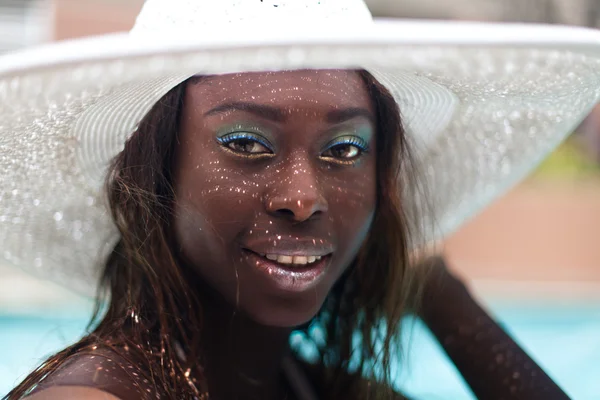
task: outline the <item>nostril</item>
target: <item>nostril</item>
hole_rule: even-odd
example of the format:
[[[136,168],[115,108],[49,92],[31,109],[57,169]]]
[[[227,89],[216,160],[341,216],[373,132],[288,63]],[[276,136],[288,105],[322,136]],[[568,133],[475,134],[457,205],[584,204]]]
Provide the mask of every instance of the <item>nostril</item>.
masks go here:
[[[277,213],[281,215],[281,216],[288,217],[294,217],[295,215],[295,214],[292,210],[288,209],[279,209],[278,211],[277,209]]]
[[[283,208],[276,211],[276,215],[281,218],[297,221],[304,221],[312,219],[322,214],[322,211],[318,210],[311,212],[306,212],[306,213],[301,210],[295,212],[292,210]]]
[[[284,197],[266,198],[265,210],[271,215],[275,217],[292,220],[297,222],[306,221],[315,216],[323,214],[327,211],[327,202],[322,197],[314,198],[316,199],[308,198],[303,199]]]

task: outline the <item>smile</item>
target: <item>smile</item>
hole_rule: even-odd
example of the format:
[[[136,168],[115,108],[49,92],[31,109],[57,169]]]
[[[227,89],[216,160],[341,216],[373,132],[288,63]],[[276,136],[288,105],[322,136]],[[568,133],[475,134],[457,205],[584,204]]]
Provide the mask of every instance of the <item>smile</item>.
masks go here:
[[[258,254],[261,256],[269,260],[275,261],[281,264],[290,265],[305,265],[314,263],[317,261],[321,260],[322,256],[317,256],[313,255],[307,256],[295,256],[272,254]]]
[[[275,263],[291,268],[309,267],[330,256],[335,250],[333,245],[322,239],[318,238],[306,238],[302,240],[287,241],[270,238],[261,238],[248,243],[241,246],[244,251],[252,253],[256,256]]]
[[[325,254],[321,251],[320,254],[311,253],[299,254],[297,250],[294,255],[289,254],[265,253],[256,252],[247,248],[243,250],[246,255],[245,260],[251,268],[266,279],[272,286],[278,290],[290,293],[293,292],[305,292],[309,290],[314,290],[325,275],[331,260],[332,253]]]
[[[264,259],[293,269],[299,269],[303,267],[311,267],[311,265],[316,264],[323,259],[328,257],[331,253],[327,254],[323,254],[323,252],[303,255],[299,254],[293,254],[295,255],[287,254],[265,253],[258,252],[248,249],[243,249],[247,252]]]

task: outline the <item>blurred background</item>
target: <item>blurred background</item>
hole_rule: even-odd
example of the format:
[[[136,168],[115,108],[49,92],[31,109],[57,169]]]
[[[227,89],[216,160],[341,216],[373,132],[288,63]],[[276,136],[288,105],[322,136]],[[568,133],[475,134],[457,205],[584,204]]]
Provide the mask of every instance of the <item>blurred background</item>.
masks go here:
[[[528,179],[447,240],[444,248],[451,264],[488,308],[574,399],[600,399],[600,204],[600,110],[595,110],[560,148]],[[78,338],[84,331],[90,309],[89,303],[56,286],[37,280],[0,264],[0,395],[4,394],[45,356]],[[130,29],[144,0],[0,0],[0,53],[42,43]],[[600,0],[372,0],[367,1],[374,15],[384,17],[421,18],[562,24],[595,27],[600,26]],[[398,385],[417,399],[472,399],[456,372],[423,327],[408,321],[412,329],[407,330],[407,355],[398,368]]]

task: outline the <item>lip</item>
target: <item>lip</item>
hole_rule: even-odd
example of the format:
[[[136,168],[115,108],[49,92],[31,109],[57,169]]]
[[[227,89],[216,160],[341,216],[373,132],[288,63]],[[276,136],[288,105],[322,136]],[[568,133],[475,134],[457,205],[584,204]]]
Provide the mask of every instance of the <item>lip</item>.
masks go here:
[[[296,266],[285,264],[281,264],[263,257],[252,250],[244,249],[245,259],[251,268],[266,279],[270,284],[280,291],[291,293],[300,293],[312,290],[319,284],[325,275],[331,260],[331,253],[324,255],[322,259],[313,263],[300,266]],[[282,251],[278,248],[279,255]],[[303,254],[294,254],[298,256]]]
[[[334,252],[334,248],[332,244],[323,239],[311,238],[307,238],[295,240],[283,240],[278,237],[272,237],[263,239],[253,240],[242,245],[243,250],[248,250],[259,255],[274,254],[286,256],[318,256],[323,257],[329,255]]]

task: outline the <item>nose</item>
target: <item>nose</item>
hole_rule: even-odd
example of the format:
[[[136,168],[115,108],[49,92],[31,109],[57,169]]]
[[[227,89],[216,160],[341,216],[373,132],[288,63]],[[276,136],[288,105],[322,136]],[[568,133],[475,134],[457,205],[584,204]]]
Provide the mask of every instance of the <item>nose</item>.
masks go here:
[[[295,222],[301,222],[306,221],[317,215],[326,213],[328,209],[327,201],[321,192],[316,178],[314,172],[309,169],[304,169],[292,168],[291,173],[284,176],[279,176],[271,187],[269,192],[265,198],[265,208],[269,214],[277,217],[290,219]]]

